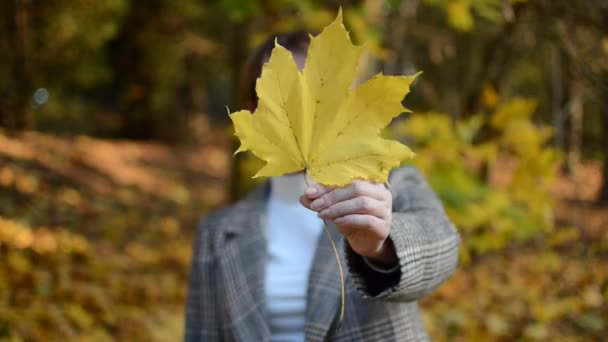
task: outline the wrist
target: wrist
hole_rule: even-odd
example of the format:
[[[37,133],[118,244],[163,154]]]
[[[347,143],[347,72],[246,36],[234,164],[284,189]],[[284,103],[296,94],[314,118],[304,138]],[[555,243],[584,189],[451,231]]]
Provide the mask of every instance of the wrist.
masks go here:
[[[372,255],[364,256],[370,261],[381,265],[391,267],[398,264],[398,257],[397,257],[394,245],[391,239],[387,237],[378,251]]]

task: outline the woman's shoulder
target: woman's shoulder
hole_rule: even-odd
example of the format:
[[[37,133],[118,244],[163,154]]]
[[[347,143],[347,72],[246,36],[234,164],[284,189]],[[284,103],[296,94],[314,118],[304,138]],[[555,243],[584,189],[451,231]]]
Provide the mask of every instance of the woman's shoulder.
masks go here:
[[[205,254],[208,258],[210,255],[210,251],[214,250],[213,245],[215,240],[224,229],[232,224],[229,219],[229,218],[234,216],[236,204],[232,204],[221,208],[214,209],[200,216],[195,230],[194,243],[194,250],[202,253],[202,258],[205,259]]]
[[[425,183],[426,181],[424,177],[417,167],[410,164],[409,164],[396,168],[391,171],[389,175],[389,184],[393,185],[395,183],[399,184],[404,183]]]
[[[219,208],[214,209],[204,214],[199,218],[198,227],[199,230],[209,230],[218,229],[235,223],[245,216],[249,215],[252,211],[260,209],[267,197],[269,186],[266,182],[255,188],[242,198],[235,202]]]
[[[200,215],[197,226],[199,229],[207,229],[218,226],[224,219],[225,217],[229,217],[234,210],[235,204],[231,204],[220,208],[213,209],[201,215]]]

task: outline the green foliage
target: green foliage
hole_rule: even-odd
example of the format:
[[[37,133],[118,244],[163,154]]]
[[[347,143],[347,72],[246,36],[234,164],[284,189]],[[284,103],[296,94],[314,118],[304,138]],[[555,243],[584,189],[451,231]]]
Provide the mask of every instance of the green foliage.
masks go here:
[[[74,134],[150,139],[189,140],[219,142],[220,147],[185,153],[180,148],[32,134],[15,139],[0,136],[0,340],[172,340],[181,334],[183,301],[189,264],[192,229],[199,214],[227,198],[222,182],[228,177],[226,131],[214,136],[200,124],[200,118],[225,118],[226,105],[233,109],[242,67],[252,49],[272,32],[302,29],[316,32],[333,18],[338,4],[342,6],[346,25],[356,43],[366,43],[370,52],[362,78],[381,70],[389,74],[408,74],[417,69],[425,72],[408,98],[416,114],[395,126],[392,133],[416,145],[417,161],[463,234],[462,265],[455,276],[424,302],[424,317],[433,340],[481,341],[502,340],[602,340],[608,333],[608,274],[606,266],[606,209],[578,203],[579,197],[560,198],[547,187],[556,176],[559,153],[546,144],[552,133],[546,126],[556,113],[568,113],[565,105],[577,91],[583,93],[585,155],[602,156],[598,146],[604,135],[600,125],[608,59],[604,2],[494,0],[352,1],[325,2],[317,0],[242,1],[152,0],[144,3],[131,0],[6,1],[0,5],[0,125]],[[250,178],[260,161],[237,162],[232,184],[240,194],[255,185]],[[45,104],[32,103],[32,95],[37,88],[46,88],[50,95]],[[589,182],[575,191],[593,191],[597,183]],[[568,135],[558,124],[556,134]]]
[[[551,231],[554,227],[552,196],[548,185],[555,179],[559,157],[558,152],[546,144],[551,135],[548,129],[536,127],[531,120],[536,105],[533,100],[516,98],[501,105],[490,114],[478,114],[466,120],[452,123],[448,115],[437,113],[416,114],[394,126],[393,134],[412,141],[414,149],[419,156],[414,162],[428,178],[430,183],[443,201],[449,215],[465,236],[463,254],[466,260],[473,254],[499,250],[516,241],[525,241],[544,231]]]
[[[250,17],[261,14],[262,10],[261,8],[261,4],[255,1],[249,1],[227,0],[221,0],[219,3],[221,8],[229,14],[230,18],[237,22],[242,22],[245,18]]]
[[[493,22],[498,22],[502,20],[500,10],[503,0],[424,0],[428,4],[442,9],[445,12],[446,18],[450,26],[457,30],[466,32],[471,31],[474,27],[475,19],[473,13],[474,13],[487,20]]]
[[[474,0],[374,1],[339,1],[329,3],[317,0],[243,1],[225,0],[210,2],[192,0],[150,1],[144,6],[132,0],[93,1],[58,0],[39,2],[6,0],[0,9],[7,14],[0,19],[0,48],[7,53],[0,56],[0,120],[3,125],[54,132],[82,133],[101,136],[153,139],[186,140],[192,136],[191,122],[203,114],[225,120],[225,106],[236,108],[240,74],[252,48],[271,33],[299,29],[316,32],[333,18],[338,6],[342,6],[346,23],[356,43],[367,43],[370,51],[367,76],[381,70],[391,74],[407,74],[414,70],[425,70],[421,85],[425,90],[411,96],[417,110],[451,112],[460,115],[478,112],[480,108],[479,96],[486,85],[492,85],[504,99],[523,94],[538,98],[541,121],[549,122],[549,114],[556,109],[550,101],[554,68],[547,62],[557,50],[564,74],[578,75],[580,86],[590,92],[588,99],[600,98],[605,85],[600,75],[608,69],[602,13],[607,9],[604,3],[584,4],[565,1]],[[590,125],[584,125],[586,140],[595,151],[601,135]],[[32,105],[32,94],[41,87],[49,91],[48,103]],[[590,121],[597,121],[601,112],[597,104],[591,103],[585,109]],[[564,78],[561,87],[567,101],[570,78]],[[11,23],[11,18],[23,18],[22,26]]]

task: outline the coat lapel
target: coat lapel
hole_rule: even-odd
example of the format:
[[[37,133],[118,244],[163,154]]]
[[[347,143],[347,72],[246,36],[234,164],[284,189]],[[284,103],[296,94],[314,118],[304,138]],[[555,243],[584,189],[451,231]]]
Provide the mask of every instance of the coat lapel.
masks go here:
[[[339,270],[331,244],[325,231],[323,231],[319,239],[309,277],[307,294],[306,323],[306,341],[325,341],[329,336],[330,330],[334,330],[339,314],[341,297],[340,280],[340,275]],[[343,270],[347,275],[346,265],[344,257],[344,240],[331,222],[328,222],[328,227],[339,253]]]
[[[225,311],[227,321],[227,333],[233,336],[235,341],[268,341],[270,337],[270,331],[265,316],[265,269],[267,250],[265,233],[266,205],[269,188],[268,182],[251,192],[247,197],[236,204],[234,208],[221,224],[221,230],[217,237],[218,241],[214,244],[217,248],[215,252],[219,260],[218,264],[221,283],[217,285],[224,299],[219,302],[226,304]]]

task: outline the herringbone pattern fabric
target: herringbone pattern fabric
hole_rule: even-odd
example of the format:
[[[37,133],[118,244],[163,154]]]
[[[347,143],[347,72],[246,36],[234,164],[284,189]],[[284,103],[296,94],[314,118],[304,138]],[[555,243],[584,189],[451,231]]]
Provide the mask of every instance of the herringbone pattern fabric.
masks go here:
[[[458,263],[459,234],[447,217],[440,202],[417,170],[412,167],[404,167],[391,172],[390,182],[393,195],[393,222],[390,235],[400,261],[400,269],[392,274],[381,274],[369,268],[362,258],[353,252],[334,228],[330,227],[341,250],[341,257],[347,269],[346,283],[347,291],[345,319],[341,330],[337,332],[335,327],[340,301],[339,273],[330,244],[324,233],[320,237],[309,278],[306,317],[306,341],[427,341],[428,337],[423,326],[416,301],[437,287],[452,274]],[[193,255],[186,310],[185,341],[268,341],[270,333],[265,317],[264,274],[266,259],[265,210],[269,187],[267,182],[244,199],[229,207],[212,213],[200,223],[193,246]]]

